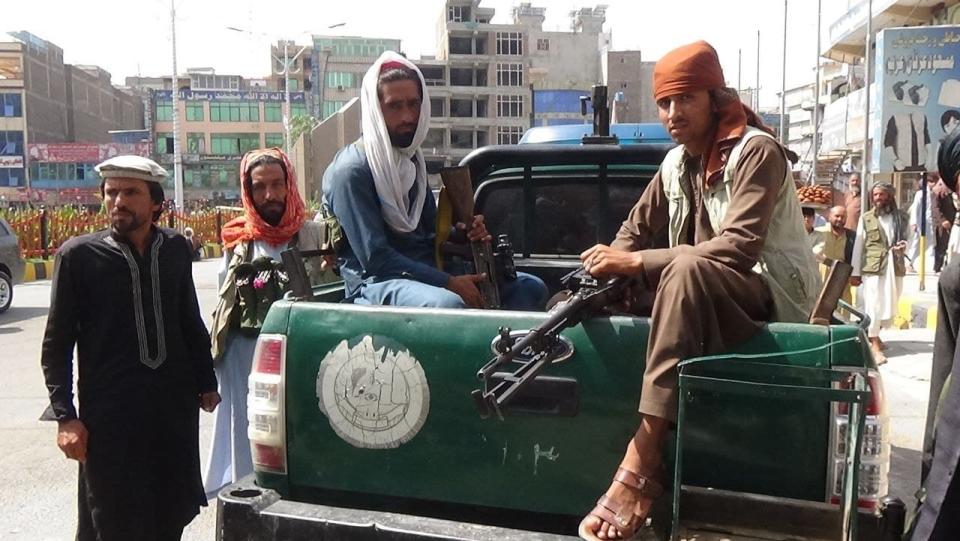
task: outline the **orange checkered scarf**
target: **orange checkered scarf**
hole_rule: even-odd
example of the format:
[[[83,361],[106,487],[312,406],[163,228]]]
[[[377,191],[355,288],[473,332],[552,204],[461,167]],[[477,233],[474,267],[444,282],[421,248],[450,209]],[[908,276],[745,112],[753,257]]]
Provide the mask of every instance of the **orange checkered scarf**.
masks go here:
[[[289,241],[300,229],[305,220],[305,207],[298,191],[294,168],[285,153],[278,148],[252,150],[245,154],[240,164],[241,198],[245,214],[230,221],[223,228],[221,235],[225,249],[231,249],[242,241],[260,240],[272,245],[280,245]],[[286,170],[287,194],[284,213],[279,224],[275,226],[266,223],[256,210],[251,194],[247,192],[248,180],[247,175],[248,163],[252,163],[266,154],[282,161]]]

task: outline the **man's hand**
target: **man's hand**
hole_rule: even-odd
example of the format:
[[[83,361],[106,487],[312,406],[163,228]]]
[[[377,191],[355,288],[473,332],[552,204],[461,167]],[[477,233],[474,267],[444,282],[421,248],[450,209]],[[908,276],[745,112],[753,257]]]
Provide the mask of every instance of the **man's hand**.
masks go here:
[[[321,261],[320,269],[322,272],[328,270],[335,270],[337,265],[337,256],[333,254],[327,254],[322,256]]]
[[[484,275],[470,274],[465,275],[451,276],[445,288],[455,293],[460,296],[464,303],[473,308],[480,308],[483,306],[482,299],[480,292],[476,285],[476,283],[484,279]]]
[[[952,223],[948,220],[943,220],[940,225],[942,229],[946,230],[950,230],[952,226]]]
[[[484,223],[484,217],[481,215],[477,215],[473,217],[473,221],[468,230],[466,223],[458,222],[455,226],[456,229],[461,232],[466,232],[467,239],[471,242],[482,241],[488,241],[492,240],[492,237],[487,230]]]
[[[862,283],[862,278],[859,276],[851,276],[849,280],[850,285],[854,287],[859,287]]]
[[[216,390],[200,394],[200,408],[207,412],[213,412],[217,406],[221,401],[221,397]]]
[[[903,255],[907,246],[906,241],[901,240],[891,247],[895,255],[899,256]]]
[[[57,445],[68,459],[76,460],[83,464],[86,460],[87,454],[88,432],[84,424],[78,419],[73,419],[59,423],[57,438]]]
[[[641,252],[629,252],[612,248],[603,244],[598,244],[581,253],[580,257],[585,269],[593,276],[598,277],[614,275],[623,275],[632,276],[641,273],[643,269]]]

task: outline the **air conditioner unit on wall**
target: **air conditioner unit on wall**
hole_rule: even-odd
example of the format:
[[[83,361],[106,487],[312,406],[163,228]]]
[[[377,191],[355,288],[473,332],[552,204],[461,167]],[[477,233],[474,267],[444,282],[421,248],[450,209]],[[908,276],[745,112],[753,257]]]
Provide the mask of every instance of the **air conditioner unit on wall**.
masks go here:
[[[337,88],[338,91],[344,91],[344,86],[342,85],[338,85]]]

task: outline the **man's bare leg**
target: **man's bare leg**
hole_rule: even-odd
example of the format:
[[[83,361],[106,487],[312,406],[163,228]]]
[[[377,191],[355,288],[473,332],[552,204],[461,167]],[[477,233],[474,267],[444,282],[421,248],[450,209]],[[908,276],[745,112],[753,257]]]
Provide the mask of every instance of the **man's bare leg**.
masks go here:
[[[649,415],[643,415],[640,426],[628,445],[620,467],[648,478],[663,482],[659,477],[664,441],[670,425],[669,420]],[[614,480],[606,494],[609,498],[634,508],[635,520],[632,524],[646,520],[653,502],[651,498],[642,498],[636,490]],[[598,539],[623,539],[624,537],[615,525],[611,524],[593,515],[589,515],[581,522],[581,532],[591,533]]]

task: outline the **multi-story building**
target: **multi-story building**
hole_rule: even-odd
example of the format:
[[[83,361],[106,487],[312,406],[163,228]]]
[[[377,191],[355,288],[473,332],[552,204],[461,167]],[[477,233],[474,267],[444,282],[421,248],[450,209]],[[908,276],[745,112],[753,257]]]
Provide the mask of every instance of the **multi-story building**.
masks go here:
[[[308,94],[311,101],[313,116],[321,120],[329,117],[352,99],[359,96],[363,76],[375,60],[385,51],[390,50],[399,52],[401,48],[400,40],[387,38],[372,38],[352,36],[326,36],[318,35],[313,37],[313,45],[311,49],[310,71],[313,83]]]
[[[817,177],[820,182],[834,180],[838,189],[845,189],[846,172],[861,169],[866,126],[864,77],[863,66],[866,48],[867,21],[871,18],[872,40],[876,45],[871,56],[870,84],[872,88],[870,100],[868,155],[872,155],[869,169],[873,180],[894,182],[902,202],[908,202],[920,169],[930,167],[935,160],[937,142],[944,135],[939,116],[951,106],[937,92],[941,90],[939,83],[934,87],[930,72],[921,68],[913,73],[896,73],[887,69],[884,56],[896,54],[888,46],[885,51],[879,46],[879,34],[885,30],[900,27],[910,27],[922,32],[924,26],[960,24],[960,0],[873,0],[872,13],[868,13],[868,2],[848,0],[837,3],[838,16],[827,27],[827,39],[820,55],[838,64],[841,73],[840,84],[825,85],[819,92],[824,111],[819,129],[821,141]],[[929,144],[918,150],[919,155],[927,154],[925,166],[902,172],[880,164],[879,153],[887,144],[885,127],[899,106],[890,77],[910,83],[909,87],[926,85],[930,100],[912,104],[908,109],[917,113],[910,122],[923,126]],[[899,52],[917,59],[933,53],[920,41]],[[938,45],[936,52],[952,59],[951,42]],[[936,77],[954,78],[948,72],[934,70]],[[832,164],[842,157],[833,171],[826,171],[822,164]]]
[[[26,185],[25,160],[25,142],[27,129],[24,110],[23,44],[18,42],[8,43],[0,42],[0,195],[6,197],[13,196],[16,189]]]
[[[625,123],[659,122],[658,113],[652,90],[652,79],[655,62],[642,60],[641,51],[609,51],[605,53],[606,73],[605,79],[611,101],[611,109],[617,122]]]
[[[156,160],[170,171],[166,187],[172,190],[174,157],[173,124],[174,113],[178,115],[182,170],[185,199],[218,199],[235,200],[239,198],[239,161],[243,154],[252,149],[284,146],[283,115],[286,93],[270,89],[264,79],[245,79],[238,75],[221,75],[207,68],[188,71],[187,77],[178,77],[178,110],[173,110],[171,77],[141,80],[149,89],[148,126],[152,135],[152,153]],[[290,92],[291,116],[307,114],[303,91]]]
[[[609,45],[610,36],[601,29],[605,19],[605,7],[585,8],[571,13],[571,32],[543,31],[545,9],[522,3],[513,9],[513,24],[491,24],[495,9],[480,7],[480,0],[447,0],[437,26],[437,56],[417,60],[430,91],[432,115],[429,133],[423,147],[431,167],[457,162],[472,150],[487,144],[509,144],[517,142],[525,130],[533,124],[579,123],[586,121],[580,116],[579,96],[589,93],[591,87],[603,80],[601,54]],[[540,111],[533,108],[539,101]]]
[[[84,143],[97,144],[111,142],[109,131],[143,128],[143,111],[140,98],[128,89],[112,85],[110,74],[96,66],[76,66],[63,63],[63,51],[59,47],[28,32],[10,32],[12,40],[0,43],[0,188],[10,192],[2,195],[20,199],[26,198],[33,179],[29,172],[39,170],[30,166],[27,150],[30,144]],[[65,177],[37,179],[67,182],[67,186],[79,186],[85,180],[77,177],[77,172],[90,164],[78,162],[53,170],[57,172],[64,171]]]

